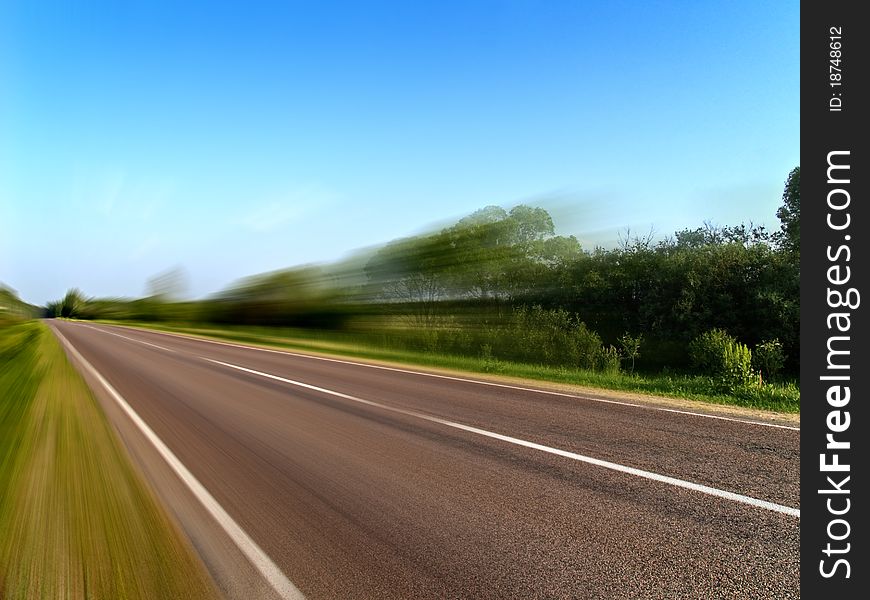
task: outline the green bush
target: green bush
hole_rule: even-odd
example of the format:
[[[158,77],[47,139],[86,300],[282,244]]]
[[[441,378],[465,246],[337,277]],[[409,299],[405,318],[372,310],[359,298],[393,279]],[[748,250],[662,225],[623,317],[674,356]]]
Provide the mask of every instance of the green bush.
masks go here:
[[[777,339],[772,339],[756,345],[752,355],[754,369],[761,372],[764,379],[768,379],[776,377],[781,371],[785,363],[785,355],[782,343]]]
[[[498,373],[503,371],[506,366],[503,362],[493,357],[492,352],[492,347],[488,344],[484,344],[481,349],[482,368],[484,372],[491,373]]]
[[[723,374],[724,369],[724,356],[727,348],[736,343],[736,339],[722,329],[714,328],[696,337],[689,345],[689,354],[692,365],[699,373],[715,376]]]
[[[522,306],[514,310],[506,327],[500,328],[492,343],[493,353],[506,360],[551,366],[571,366],[591,370],[599,369],[602,365],[609,364],[608,360],[600,357],[602,346],[601,338],[574,315],[562,309],[550,310],[536,305],[531,307]]]
[[[640,357],[640,347],[643,342],[643,335],[632,336],[626,331],[619,340],[621,348],[620,356],[624,359],[630,362],[630,372],[634,374],[635,363],[636,359]]]
[[[569,364],[587,369],[598,369],[601,363],[600,356],[602,349],[602,344],[600,336],[592,330],[588,329],[585,323],[578,321],[571,331],[568,341],[568,351],[571,359]]]
[[[621,356],[619,352],[615,347],[609,345],[607,346],[601,346],[596,354],[595,369],[600,372],[608,374],[615,374],[619,373]]]
[[[752,354],[750,349],[745,345],[738,342],[732,342],[725,345],[723,355],[722,371],[720,375],[723,386],[726,390],[733,393],[741,388],[752,385],[755,381],[755,377],[752,368]]]
[[[726,332],[720,329],[712,329],[698,336],[689,346],[689,352],[692,363],[699,372],[710,376],[717,382],[722,390],[731,393],[756,382],[756,376],[753,370],[752,351],[744,344],[740,343]]]
[[[382,326],[385,330],[366,330],[362,335],[366,343],[396,350],[473,357],[480,357],[487,371],[497,371],[503,368],[503,362],[513,362],[544,366],[574,368],[611,373],[619,373],[621,355],[616,348],[604,346],[599,335],[587,327],[576,315],[562,309],[545,309],[539,305],[518,307],[505,315],[474,323],[464,322],[454,317],[440,317],[431,326],[423,327],[393,322]]]

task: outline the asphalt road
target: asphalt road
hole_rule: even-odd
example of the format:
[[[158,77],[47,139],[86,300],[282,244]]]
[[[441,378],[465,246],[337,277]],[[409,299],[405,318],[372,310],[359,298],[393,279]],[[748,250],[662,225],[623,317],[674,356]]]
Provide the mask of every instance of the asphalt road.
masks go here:
[[[221,589],[229,597],[274,596],[320,598],[799,598],[799,430],[608,402],[269,351],[126,328],[57,321],[51,323],[102,402],[129,449],[203,557]],[[132,413],[152,432],[148,438]]]

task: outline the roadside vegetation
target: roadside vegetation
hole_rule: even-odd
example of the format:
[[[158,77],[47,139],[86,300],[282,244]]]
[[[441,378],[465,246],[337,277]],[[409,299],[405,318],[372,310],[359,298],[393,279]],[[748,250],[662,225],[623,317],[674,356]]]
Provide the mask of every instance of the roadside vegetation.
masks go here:
[[[550,215],[541,208],[520,205],[508,210],[490,205],[436,232],[398,240],[335,265],[298,267],[249,278],[205,300],[182,302],[172,298],[180,275],[172,271],[152,279],[149,296],[138,300],[88,298],[76,289],[46,308],[46,315],[225,330],[217,335],[255,335],[288,340],[338,344],[355,352],[386,353],[422,364],[451,360],[471,370],[529,372],[546,379],[581,379],[595,385],[798,412],[800,167],[788,174],[779,211],[780,231],[771,232],[751,224],[717,226],[709,223],[659,240],[626,232],[616,249],[583,249],[575,237],[557,235]]]
[[[608,371],[536,364],[497,359],[485,348],[479,356],[467,356],[412,349],[401,349],[400,343],[383,333],[371,335],[304,329],[225,325],[214,327],[162,322],[106,321],[102,323],[140,327],[226,341],[280,348],[318,354],[365,359],[395,363],[527,379],[701,401],[718,404],[735,405],[786,413],[800,413],[800,395],[798,387],[793,381],[781,380],[760,385],[751,383],[733,389],[724,385],[718,377],[672,373],[642,374],[613,369]]]
[[[202,566],[136,474],[91,392],[66,358],[61,346],[43,323],[0,315],[0,598],[213,598],[216,593]]]

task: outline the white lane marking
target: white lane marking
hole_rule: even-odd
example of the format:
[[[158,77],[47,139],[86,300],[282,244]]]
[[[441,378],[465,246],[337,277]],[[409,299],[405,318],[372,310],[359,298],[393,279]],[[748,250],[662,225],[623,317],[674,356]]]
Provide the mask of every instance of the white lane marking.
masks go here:
[[[677,487],[691,490],[795,517],[800,518],[800,509],[778,504],[688,481],[563,450],[447,420],[412,410],[398,408],[294,380],[232,364],[200,356],[203,360],[229,368],[338,397],[355,402],[458,429],[521,446],[564,457],[616,471],[668,484]]]
[[[122,326],[116,326],[138,331],[202,342],[270,353],[283,354],[295,357],[345,364],[369,368],[481,385],[570,398],[588,401],[692,416],[766,427],[796,431],[800,432],[800,427],[744,419],[648,405],[584,396],[568,393],[499,383],[411,370],[300,353],[290,351],[238,344],[182,334]]]
[[[305,596],[283,573],[280,569],[256,543],[236,522],[134,410],[117,391],[74,347],[58,330],[54,329],[55,333],[67,348],[75,359],[79,361],[88,372],[95,377],[151,443],[179,477],[219,524],[241,551],[251,562],[281,598],[288,600],[304,600]]]
[[[114,332],[105,330],[89,325],[85,325],[86,328],[106,334],[110,335],[134,342],[140,343],[151,347],[173,353],[177,353],[176,350],[141,340],[122,335]]]

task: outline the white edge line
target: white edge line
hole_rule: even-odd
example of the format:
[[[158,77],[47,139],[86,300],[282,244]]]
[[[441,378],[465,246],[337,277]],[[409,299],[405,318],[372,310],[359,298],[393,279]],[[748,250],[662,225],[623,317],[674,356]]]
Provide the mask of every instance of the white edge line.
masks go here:
[[[620,472],[725,499],[800,518],[799,509],[688,481],[571,452],[470,426],[410,410],[393,407],[339,392],[267,373],[200,356],[203,360],[226,367],[323,393],[393,412],[413,417],[514,444]]]
[[[145,332],[232,347],[287,355],[297,357],[330,362],[436,378],[529,392],[577,399],[582,400],[685,415],[787,430],[800,431],[800,427],[765,422],[662,407],[598,398],[563,392],[519,386],[487,381],[418,371],[339,359],[276,349],[232,343],[184,334],[135,327],[108,325]],[[98,327],[88,326],[99,331]]]
[[[58,330],[53,330],[74,357],[91,375],[95,377],[151,443],[178,476],[207,510],[281,598],[288,600],[304,600],[305,596],[284,574],[280,569],[256,543],[236,522],[125,400],[114,388],[75,348]]]

